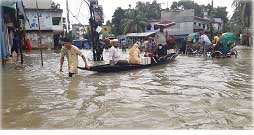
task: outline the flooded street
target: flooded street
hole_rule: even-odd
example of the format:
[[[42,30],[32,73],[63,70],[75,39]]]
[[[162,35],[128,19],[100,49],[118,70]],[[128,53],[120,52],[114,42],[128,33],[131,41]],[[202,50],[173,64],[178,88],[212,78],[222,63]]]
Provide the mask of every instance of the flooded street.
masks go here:
[[[67,63],[65,60],[63,73],[59,73],[59,52],[49,51],[44,51],[44,67],[41,67],[39,51],[35,51],[31,54],[25,54],[25,66],[16,66],[13,64],[6,65],[1,71],[2,77],[2,128],[5,129],[253,129],[253,93],[252,89],[253,85],[252,78],[252,49],[244,47],[238,47],[239,58],[221,59],[212,60],[197,56],[187,56],[181,55],[177,57],[175,62],[167,65],[159,66],[146,69],[115,73],[98,73],[79,70],[79,75],[72,78],[68,78],[67,71]],[[79,64],[85,66],[80,58]]]

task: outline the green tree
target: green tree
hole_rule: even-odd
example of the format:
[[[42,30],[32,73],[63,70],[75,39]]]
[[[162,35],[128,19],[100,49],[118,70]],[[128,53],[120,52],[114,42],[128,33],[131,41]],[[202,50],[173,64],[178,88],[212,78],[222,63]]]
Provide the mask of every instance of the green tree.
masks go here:
[[[232,4],[232,6],[236,7],[235,8],[234,13],[235,14],[231,17],[234,19],[238,18],[237,17],[238,14],[240,17],[240,22],[239,22],[243,29],[245,27],[250,27],[251,22],[252,10],[252,1],[250,0],[234,0]],[[234,16],[235,18],[233,18]]]
[[[106,26],[112,26],[112,24],[109,19],[108,21],[107,19]]]
[[[148,20],[142,15],[144,14],[139,13],[139,11],[138,10],[134,10],[134,9],[130,11],[128,18],[125,19],[122,27],[124,31],[124,34],[128,33],[137,32],[144,32],[145,28],[147,24],[146,21]]]
[[[112,32],[117,35],[119,35],[123,34],[122,24],[124,19],[126,18],[125,13],[126,15],[126,11],[119,7],[115,10],[115,11],[112,17]]]
[[[157,1],[153,1],[152,3],[147,2],[145,3],[139,1],[136,3],[136,7],[135,9],[139,11],[140,14],[144,14],[142,15],[144,16],[148,19],[160,19],[161,14],[160,12],[161,6],[158,2],[157,4]]]
[[[213,9],[212,17],[217,18],[222,18],[225,24],[226,23],[228,22],[228,17],[227,16],[228,12],[226,11],[227,7],[218,7]]]

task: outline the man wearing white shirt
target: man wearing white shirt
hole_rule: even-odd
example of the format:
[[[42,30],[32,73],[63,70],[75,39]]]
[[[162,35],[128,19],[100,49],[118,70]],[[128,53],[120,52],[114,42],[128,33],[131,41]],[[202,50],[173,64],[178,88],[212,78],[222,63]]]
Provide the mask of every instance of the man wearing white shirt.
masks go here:
[[[118,41],[117,39],[116,39],[112,41],[112,46],[109,50],[109,56],[110,64],[114,65],[117,64],[117,63],[120,59],[120,53],[118,47],[119,46]]]
[[[208,37],[206,32],[202,31],[200,32],[201,36],[201,39],[200,40],[202,45],[203,45],[204,49],[204,53],[205,55],[207,51],[212,45],[212,43]]]

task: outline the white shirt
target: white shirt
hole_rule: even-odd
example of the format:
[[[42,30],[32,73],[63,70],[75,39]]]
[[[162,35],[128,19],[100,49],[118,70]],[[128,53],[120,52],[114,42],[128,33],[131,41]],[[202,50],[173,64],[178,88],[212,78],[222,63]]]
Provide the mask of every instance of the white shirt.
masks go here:
[[[120,60],[120,54],[119,49],[114,47],[113,45],[109,50],[109,60],[112,60],[114,65],[115,64]]]
[[[212,44],[210,40],[207,35],[203,34],[202,36],[201,34],[201,42],[205,42],[205,45],[209,45]]]

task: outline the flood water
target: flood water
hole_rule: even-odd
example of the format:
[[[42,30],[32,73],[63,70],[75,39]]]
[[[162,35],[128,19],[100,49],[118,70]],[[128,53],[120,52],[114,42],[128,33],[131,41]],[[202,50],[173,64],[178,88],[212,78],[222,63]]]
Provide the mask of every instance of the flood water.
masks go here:
[[[67,69],[67,63],[65,60],[63,73],[59,73],[59,52],[49,51],[44,51],[44,67],[40,66],[40,53],[34,50],[32,54],[25,54],[25,65],[23,66],[12,64],[7,65],[1,69],[2,79],[2,128],[5,129],[253,129],[253,103],[252,58],[252,49],[244,47],[237,47],[239,55],[238,58],[218,59],[212,60],[197,56],[187,56],[181,55],[176,58],[176,61],[170,64],[146,69],[115,73],[98,73],[79,70],[79,75],[72,78],[68,78]],[[84,65],[80,59],[80,65]]]

